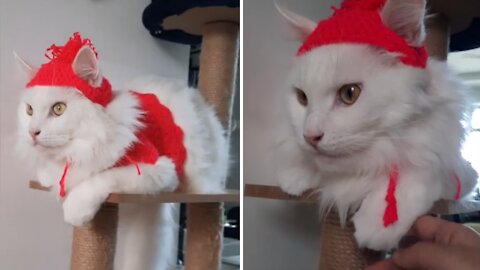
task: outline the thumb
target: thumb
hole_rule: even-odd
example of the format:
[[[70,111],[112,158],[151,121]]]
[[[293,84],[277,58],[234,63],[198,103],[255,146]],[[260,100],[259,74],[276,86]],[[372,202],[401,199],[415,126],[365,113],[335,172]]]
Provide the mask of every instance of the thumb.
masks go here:
[[[409,269],[434,270],[445,270],[456,269],[455,265],[451,265],[455,260],[451,260],[452,252],[445,246],[436,244],[428,242],[420,242],[408,248],[403,250],[398,251],[393,255],[392,259],[394,264],[402,268]]]

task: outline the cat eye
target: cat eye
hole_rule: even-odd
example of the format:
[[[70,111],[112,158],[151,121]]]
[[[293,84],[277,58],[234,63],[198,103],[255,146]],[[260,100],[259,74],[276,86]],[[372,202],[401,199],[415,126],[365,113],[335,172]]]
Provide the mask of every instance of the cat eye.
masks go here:
[[[300,89],[296,88],[295,87],[296,96],[298,101],[302,106],[306,106],[308,103],[308,99],[304,91]]]
[[[27,115],[32,116],[33,114],[33,107],[31,105],[27,104],[26,109],[26,111]]]
[[[63,114],[66,108],[66,104],[62,102],[59,102],[55,103],[52,107],[52,112],[57,116],[59,116]]]
[[[343,85],[338,91],[338,94],[339,100],[343,103],[347,105],[351,105],[355,103],[357,100],[361,92],[361,87],[357,84],[345,84],[347,85]]]

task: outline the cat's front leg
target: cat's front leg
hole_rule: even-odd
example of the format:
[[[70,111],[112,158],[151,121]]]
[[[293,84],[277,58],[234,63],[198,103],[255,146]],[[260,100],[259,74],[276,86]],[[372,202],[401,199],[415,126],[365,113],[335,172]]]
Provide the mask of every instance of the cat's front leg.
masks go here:
[[[63,204],[64,218],[67,223],[76,226],[80,226],[91,220],[110,193],[106,187],[100,182],[109,180],[99,175],[86,180],[79,184],[69,192]]]
[[[157,160],[156,164],[151,165],[143,164],[139,164],[140,176],[137,172],[137,169],[133,165],[122,167],[114,168],[98,174],[80,183],[69,192],[63,204],[64,216],[65,221],[75,226],[80,226],[91,220],[110,193],[130,193],[145,194],[163,191],[174,191],[178,185],[178,180],[174,165],[170,159],[162,157]]]
[[[287,193],[296,196],[298,196],[309,189],[315,188],[319,186],[320,178],[319,174],[315,165],[312,161],[312,158],[307,156],[307,153],[304,153],[293,139],[286,141],[277,149],[276,166],[276,174],[278,178],[279,184],[282,190]]]
[[[39,162],[37,169],[37,181],[44,187],[51,187],[57,184],[61,177],[62,168],[59,166],[51,162],[47,161],[41,161],[43,162]]]
[[[418,217],[428,212],[431,208],[436,200],[440,198],[442,190],[441,183],[435,181],[435,177],[431,173],[433,168],[408,168],[399,171],[398,179],[395,192],[398,220],[392,224],[388,225],[384,224],[384,215],[387,205],[385,198],[387,193],[388,181],[388,175],[384,181],[378,181],[374,190],[371,191],[363,201],[360,208],[354,216],[353,221],[355,228],[355,237],[359,246],[377,250],[388,250],[397,246],[399,241],[407,232]]]

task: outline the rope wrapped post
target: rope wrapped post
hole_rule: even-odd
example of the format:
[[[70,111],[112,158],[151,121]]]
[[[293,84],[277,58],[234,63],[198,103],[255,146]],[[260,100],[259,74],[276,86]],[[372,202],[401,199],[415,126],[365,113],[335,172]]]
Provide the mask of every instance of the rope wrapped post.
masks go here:
[[[449,42],[450,28],[448,20],[445,16],[441,15],[436,15],[427,21],[426,27],[427,33],[425,44],[427,51],[429,55],[441,60],[446,61],[449,49]]]
[[[239,26],[237,22],[219,21],[205,24],[203,30],[203,38],[201,47],[199,81],[198,86],[201,93],[208,103],[212,105],[227,132],[230,128],[231,107],[233,96],[233,90],[238,59],[238,36]],[[195,204],[189,203],[187,207],[187,242],[185,264],[187,270],[210,270],[219,269],[220,263],[223,229],[221,224],[223,211],[223,203],[199,203]]]
[[[226,130],[228,131],[231,113],[231,106],[233,98],[233,91],[237,66],[238,56],[238,37],[239,25],[235,22],[220,21],[208,23],[203,27],[203,36],[201,48],[199,77],[198,88],[207,102],[213,106],[216,113]]]
[[[196,270],[219,269],[220,263],[220,255],[222,244],[222,223],[223,203],[190,203],[187,208],[187,239],[186,262],[186,270]]]
[[[79,227],[74,227],[73,234],[71,261],[70,270],[113,270],[114,259],[118,218],[118,204],[104,203],[94,218],[86,225]]]
[[[331,211],[323,218],[322,227],[320,235],[321,242],[320,261],[320,270],[363,270],[366,266],[378,261],[384,257],[384,253],[365,249],[359,249],[353,235],[354,233],[354,227],[352,223],[348,223],[344,228],[341,227],[338,215],[335,211]]]
[[[147,204],[170,203],[190,203],[192,206],[189,214],[193,223],[200,226],[191,227],[191,246],[191,256],[200,256],[190,262],[191,269],[216,269],[212,265],[216,262],[221,245],[221,234],[222,230],[221,221],[222,207],[220,202],[226,202],[239,203],[240,199],[238,190],[227,190],[219,194],[182,193],[178,192],[165,192],[155,195],[147,194],[124,194],[116,193],[110,194],[106,201],[92,221],[84,226],[74,228],[70,269],[77,270],[113,270],[118,218],[118,210],[119,204]],[[30,180],[29,185],[33,190],[51,191],[50,187],[44,187],[38,182]],[[202,249],[212,248],[212,253]],[[212,236],[211,240],[203,236]],[[203,265],[204,260],[207,264]]]

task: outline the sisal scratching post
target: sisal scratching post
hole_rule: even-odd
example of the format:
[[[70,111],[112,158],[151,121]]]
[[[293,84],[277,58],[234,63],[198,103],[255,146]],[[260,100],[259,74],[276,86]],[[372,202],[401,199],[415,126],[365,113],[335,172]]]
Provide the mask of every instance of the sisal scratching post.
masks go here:
[[[185,264],[186,262],[186,270],[212,270],[219,269],[220,261],[220,253],[222,245],[222,223],[223,203],[197,203],[195,204],[188,204],[187,211],[187,247]]]
[[[71,259],[71,270],[113,270],[118,218],[118,204],[105,203],[100,209],[92,221],[81,227],[75,227],[73,233],[73,237]]]
[[[200,60],[200,69],[198,87],[206,101],[213,106],[223,125],[228,132],[229,129],[230,115],[234,82],[237,64],[238,40],[238,32],[239,28],[238,23],[224,21],[205,23],[203,30],[203,36]],[[222,219],[223,207],[223,203],[196,203],[198,204],[187,204],[187,244],[185,262],[186,270],[212,270],[219,269],[221,253],[222,237],[222,227],[221,223]]]
[[[201,47],[200,66],[198,88],[207,102],[213,106],[224,127],[228,130],[229,128],[230,113],[233,96],[233,90],[237,65],[238,45],[238,33],[239,27],[238,23],[232,22],[212,22],[205,25],[203,31],[203,38]]]
[[[429,55],[441,60],[446,61],[449,49],[449,38],[450,30],[448,18],[442,15],[436,15],[427,21],[426,28],[427,34],[426,38],[425,43],[426,48]]]
[[[345,228],[341,228],[338,215],[335,211],[330,211],[324,218],[321,233],[320,270],[363,270],[366,266],[383,258],[383,253],[365,249],[359,249],[353,235],[354,232],[354,228],[352,223],[347,224]]]

